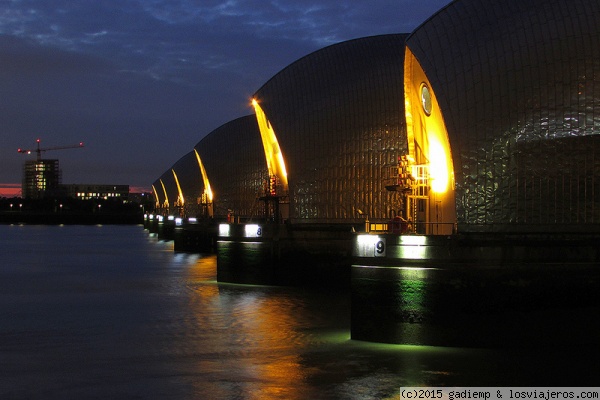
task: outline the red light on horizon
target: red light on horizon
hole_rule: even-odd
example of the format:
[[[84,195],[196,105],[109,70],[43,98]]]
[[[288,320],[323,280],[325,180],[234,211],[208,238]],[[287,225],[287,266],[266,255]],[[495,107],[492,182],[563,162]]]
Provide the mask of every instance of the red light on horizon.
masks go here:
[[[0,183],[0,197],[20,197],[21,195],[21,184],[15,183]]]

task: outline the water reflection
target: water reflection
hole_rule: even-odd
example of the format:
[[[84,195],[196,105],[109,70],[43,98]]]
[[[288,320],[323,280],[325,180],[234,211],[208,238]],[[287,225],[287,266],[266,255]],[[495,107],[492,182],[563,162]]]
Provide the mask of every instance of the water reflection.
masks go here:
[[[304,399],[312,392],[306,381],[307,370],[301,364],[301,355],[307,344],[311,343],[307,331],[311,328],[312,318],[307,313],[307,303],[300,297],[285,296],[278,288],[259,286],[248,286],[228,284],[217,284],[214,279],[216,272],[215,258],[200,258],[194,267],[189,269],[187,286],[192,290],[189,300],[190,309],[197,318],[197,329],[202,332],[195,353],[199,356],[194,368],[200,376],[210,370],[221,375],[219,379],[198,381],[193,383],[195,393],[211,393],[221,398],[274,399]],[[218,356],[218,364],[212,359]]]
[[[199,379],[193,382],[193,393],[210,393],[218,398],[261,399],[395,399],[401,386],[445,386],[514,384],[533,385],[548,382],[549,376],[557,382],[586,382],[598,369],[597,363],[580,362],[574,370],[564,371],[562,363],[557,363],[557,354],[574,364],[579,359],[581,349],[571,347],[540,354],[540,350],[519,348],[495,350],[424,346],[377,344],[350,339],[350,293],[326,293],[286,288],[215,283],[215,260],[203,258],[189,268],[187,285],[191,290],[189,307],[199,319],[196,327],[201,333],[196,344],[194,370]],[[404,291],[410,295],[403,307],[420,313],[428,301],[422,286],[429,278],[431,270],[398,270],[394,272],[409,282]],[[539,359],[545,364],[545,370],[538,369]]]
[[[598,348],[572,342],[541,349],[507,347],[501,351],[458,348],[375,344],[350,339],[350,294],[342,292],[216,283],[216,258],[174,252],[170,243],[151,238],[138,227],[0,227],[0,252],[3,256],[0,271],[0,398],[73,399],[77,398],[268,399],[396,399],[400,386],[492,386],[497,385],[544,386],[591,386],[600,372]],[[415,311],[428,297],[419,295],[416,284],[411,306]],[[593,321],[592,309],[588,315],[580,314],[573,317]],[[426,277],[412,276],[418,284]]]

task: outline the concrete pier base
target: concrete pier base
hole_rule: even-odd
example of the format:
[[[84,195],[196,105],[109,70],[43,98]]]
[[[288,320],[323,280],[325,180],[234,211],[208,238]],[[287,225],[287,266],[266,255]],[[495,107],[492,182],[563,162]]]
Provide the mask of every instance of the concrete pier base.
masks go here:
[[[489,347],[554,346],[569,343],[600,345],[600,329],[596,327],[595,320],[600,307],[600,266],[595,262],[598,251],[590,237],[548,241],[533,237],[529,240],[513,242],[509,239],[487,238],[469,240],[438,237],[428,240],[413,238],[402,243],[402,238],[379,236],[385,243],[385,247],[373,240],[366,244],[356,245],[354,262],[351,268],[351,335],[353,339],[386,343],[443,346],[474,347]],[[377,249],[384,249],[378,255]]]
[[[202,223],[186,223],[181,226],[176,226],[173,233],[174,251],[185,252],[190,252],[208,254],[216,252],[217,225],[210,222]]]
[[[164,219],[161,217],[155,216],[151,219],[145,218],[144,226],[149,232],[157,235],[160,240],[172,240],[175,224],[173,223],[170,224]]]
[[[306,286],[336,288],[350,288],[350,259],[352,236],[350,227],[312,226],[298,226],[271,224],[260,225],[250,224],[227,224],[222,226],[228,233],[220,232],[217,244],[217,280],[223,282],[250,284],[296,286]]]
[[[162,222],[159,222],[158,227],[157,235],[159,240],[169,241],[173,240],[175,236],[175,229],[176,225],[174,220],[170,220],[165,218]]]

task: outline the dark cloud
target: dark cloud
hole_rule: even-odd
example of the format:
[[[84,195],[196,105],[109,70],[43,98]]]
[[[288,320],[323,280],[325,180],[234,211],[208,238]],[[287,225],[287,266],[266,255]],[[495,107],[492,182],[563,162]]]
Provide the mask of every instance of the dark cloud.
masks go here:
[[[38,136],[49,146],[86,142],[84,149],[51,154],[62,161],[64,182],[120,183],[145,187],[209,132],[232,119],[251,113],[248,97],[273,75],[300,57],[332,43],[375,34],[409,32],[450,0],[308,1],[186,0],[8,0],[0,11],[0,182],[19,183],[23,158],[15,149],[32,144]]]

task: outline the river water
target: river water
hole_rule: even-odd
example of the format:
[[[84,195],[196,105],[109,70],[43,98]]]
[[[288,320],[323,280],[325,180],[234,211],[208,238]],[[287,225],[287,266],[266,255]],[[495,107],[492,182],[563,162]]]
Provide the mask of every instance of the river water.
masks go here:
[[[173,252],[173,243],[160,241],[139,226],[1,226],[0,236],[0,399],[397,399],[400,386],[599,386],[600,364],[599,350],[572,343],[533,349],[496,350],[374,344],[350,340],[350,295],[346,292],[216,283],[216,257]]]

